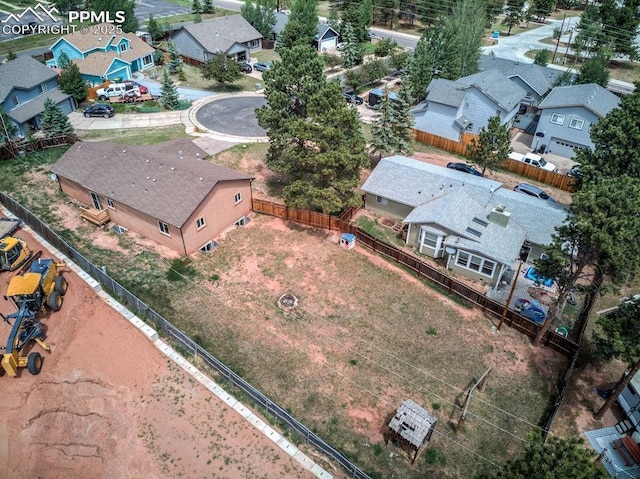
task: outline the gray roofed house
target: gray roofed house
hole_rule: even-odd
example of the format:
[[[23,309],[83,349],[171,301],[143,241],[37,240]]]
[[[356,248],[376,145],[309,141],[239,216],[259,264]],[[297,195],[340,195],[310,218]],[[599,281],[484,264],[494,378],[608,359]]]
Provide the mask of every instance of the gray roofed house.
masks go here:
[[[183,56],[199,62],[205,62],[219,54],[224,54],[239,61],[249,61],[251,52],[261,51],[263,37],[251,24],[238,14],[208,20],[183,26],[180,30],[172,35],[171,39]]]
[[[400,156],[393,156],[382,159],[362,186],[366,196],[366,208],[384,216],[400,220],[407,226],[406,244],[415,246],[418,252],[437,258],[445,258],[449,269],[494,285],[502,275],[519,258],[527,262],[540,257],[544,246],[550,243],[555,229],[565,220],[567,213],[563,206],[504,189],[499,182]],[[451,247],[455,252],[445,254]]]
[[[540,116],[535,134],[541,138],[540,150],[569,158],[575,157],[575,150],[579,148],[586,148],[593,149],[594,145],[590,137],[591,126],[607,115],[612,110],[618,107],[620,98],[599,85],[593,83],[577,85],[555,87],[538,106]]]
[[[466,76],[455,81],[439,79],[432,80],[427,88],[427,98],[412,110],[415,121],[415,129],[454,141],[461,142],[463,134],[477,135],[482,127],[486,127],[490,117],[499,114],[503,124],[512,125],[520,105],[527,93],[524,88],[509,80],[507,76],[496,70]]]
[[[61,190],[97,211],[107,210],[112,221],[165,244],[184,254],[189,254],[204,245],[222,231],[242,218],[251,210],[251,185],[252,177],[205,160],[207,153],[188,139],[179,139],[153,145],[124,145],[107,142],[75,143],[50,169],[57,175]]]
[[[28,55],[23,55],[0,66],[0,104],[16,128],[18,136],[26,136],[31,131],[39,130],[45,101],[49,97],[65,113],[69,113],[75,110],[76,104],[72,96],[64,93],[59,88],[57,79],[58,73],[45,66]]]

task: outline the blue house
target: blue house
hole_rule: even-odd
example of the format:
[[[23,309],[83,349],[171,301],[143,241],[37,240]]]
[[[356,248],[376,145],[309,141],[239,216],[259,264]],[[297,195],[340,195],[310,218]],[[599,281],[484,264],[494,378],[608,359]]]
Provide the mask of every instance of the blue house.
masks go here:
[[[569,158],[574,158],[576,148],[586,148],[593,149],[594,145],[590,137],[590,127],[619,105],[621,99],[598,84],[586,84],[556,87],[548,95],[538,106],[540,116],[535,135],[540,138],[541,148],[545,153],[551,153]]]
[[[434,79],[427,87],[427,98],[414,108],[415,129],[459,142],[463,133],[478,134],[481,127],[486,127],[491,116],[499,115],[502,123],[511,126],[517,113],[521,102],[528,95],[524,88],[512,81],[504,74],[497,70],[490,70],[463,77],[457,80]]]
[[[40,127],[41,117],[46,99],[50,99],[65,113],[70,113],[76,109],[76,103],[72,96],[61,91],[58,85],[57,74],[54,70],[48,68],[28,55],[23,55],[0,66],[0,104],[17,130],[15,135],[24,137],[31,131],[37,131]]]
[[[154,55],[155,49],[133,33],[117,33],[112,24],[103,24],[90,27],[91,29],[100,32],[110,32],[102,35],[90,34],[84,34],[80,31],[61,37],[50,49],[55,57],[47,62],[47,66],[58,67],[58,63],[61,53],[65,52],[69,59],[78,65],[83,78],[92,84],[101,84],[105,80],[124,80],[132,78],[133,73],[147,69],[154,66]]]

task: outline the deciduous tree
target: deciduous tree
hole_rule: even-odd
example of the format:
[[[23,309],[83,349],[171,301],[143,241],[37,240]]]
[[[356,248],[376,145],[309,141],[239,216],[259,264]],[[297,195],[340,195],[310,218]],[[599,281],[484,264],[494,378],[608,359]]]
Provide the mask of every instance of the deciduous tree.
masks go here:
[[[17,131],[17,129],[15,125],[6,113],[0,104],[0,144],[6,143],[7,139],[5,132],[5,128],[7,134],[9,138],[13,138]]]
[[[243,4],[240,11],[241,15],[265,38],[272,38],[273,27],[276,25],[276,18],[275,14],[276,4],[276,0],[250,0]]]
[[[467,149],[467,154],[468,160],[479,168],[483,175],[487,169],[493,170],[504,162],[512,151],[510,137],[509,128],[507,124],[502,124],[500,115],[496,115],[489,118],[487,127],[480,127],[478,139],[473,138]]]
[[[154,18],[152,13],[150,13],[146,28],[151,36],[153,41],[159,41],[163,36],[163,31],[158,21]]]
[[[609,56],[605,48],[600,50],[593,56],[584,62],[576,79],[576,84],[580,84],[595,83],[605,88],[607,87],[610,75],[608,70]]]
[[[41,116],[41,121],[40,126],[42,131],[48,136],[54,136],[66,134],[72,134],[74,130],[66,114],[49,98],[46,98],[44,105],[44,110]]]
[[[242,78],[243,74],[241,64],[228,58],[225,54],[220,54],[215,56],[204,64],[202,68],[202,77],[208,80],[213,80],[221,84],[232,83]]]
[[[546,66],[550,61],[552,56],[550,51],[546,49],[542,49],[537,51],[534,59],[534,63],[538,65]]]
[[[289,22],[294,21],[301,25],[302,34],[305,39],[309,39],[309,45],[311,45],[318,31],[318,17],[316,4],[316,0],[294,0],[294,1],[291,7],[291,14],[289,17]]]

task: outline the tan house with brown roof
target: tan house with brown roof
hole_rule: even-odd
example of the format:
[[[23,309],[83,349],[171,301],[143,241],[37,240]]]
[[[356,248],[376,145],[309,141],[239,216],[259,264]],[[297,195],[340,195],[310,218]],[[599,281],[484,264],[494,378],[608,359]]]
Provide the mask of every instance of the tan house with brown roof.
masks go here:
[[[107,142],[76,142],[51,168],[63,192],[85,205],[89,205],[86,218],[100,219],[99,223],[113,222],[164,245],[185,256],[200,250],[207,251],[213,248],[213,239],[235,224],[243,224],[246,216],[251,211],[252,195],[251,185],[252,177],[206,160],[207,153],[188,139],[178,139],[155,145],[124,145]]]
[[[84,33],[78,30],[74,33],[61,37],[50,49],[55,58],[46,62],[48,67],[58,67],[59,57],[64,51],[70,60],[77,64],[83,77],[92,83],[101,83],[105,80],[124,80],[132,78],[133,73],[144,70],[153,66],[155,49],[133,33],[123,33],[118,31],[118,26],[111,24],[101,24],[89,26],[89,32]]]

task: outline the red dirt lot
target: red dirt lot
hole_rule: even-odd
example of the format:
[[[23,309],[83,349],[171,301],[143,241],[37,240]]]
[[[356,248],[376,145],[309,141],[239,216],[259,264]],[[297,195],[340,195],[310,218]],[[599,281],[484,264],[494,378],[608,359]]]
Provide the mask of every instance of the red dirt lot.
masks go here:
[[[50,354],[41,350],[35,343],[23,352],[25,356],[32,350],[40,350],[44,358],[41,374],[33,376],[22,368],[15,379],[6,375],[0,379],[2,394],[0,401],[0,478],[32,477],[53,478],[142,478],[187,477],[263,478],[312,477],[301,466],[211,393],[158,351],[152,343],[105,303],[74,273],[65,267],[63,274],[70,285],[61,310],[43,318]],[[0,325],[0,344],[4,345],[11,327],[3,321]],[[42,248],[22,229],[18,234],[36,251]],[[12,273],[1,273],[0,291],[4,293]],[[4,314],[12,312],[14,307],[7,301],[0,300],[0,311]],[[44,250],[42,258],[53,257]]]

